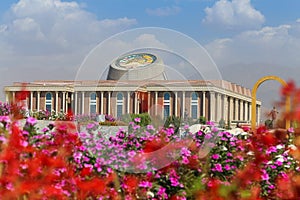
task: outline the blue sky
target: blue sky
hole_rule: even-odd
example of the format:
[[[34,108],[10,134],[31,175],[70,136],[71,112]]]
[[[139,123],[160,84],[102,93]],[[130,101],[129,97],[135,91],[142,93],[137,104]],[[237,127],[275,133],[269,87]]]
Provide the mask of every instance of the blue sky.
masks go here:
[[[299,67],[300,59],[299,55],[300,47],[300,0],[294,0],[154,0],[150,1],[132,0],[8,0],[2,0],[0,6],[0,86],[9,85],[16,81],[30,81],[38,79],[73,79],[77,69],[87,53],[99,43],[111,35],[135,28],[150,27],[160,27],[176,30],[194,39],[202,45],[208,52],[217,65],[224,79],[240,84],[249,88],[260,78],[264,75],[277,75],[287,80],[293,79],[299,82],[300,72]],[[263,104],[268,108],[278,97],[279,84],[273,81],[264,84],[263,89],[259,90],[259,97],[263,100]],[[147,41],[163,44],[163,41],[156,37],[147,37]],[[57,69],[61,72],[57,75]],[[0,99],[4,97],[0,95]]]

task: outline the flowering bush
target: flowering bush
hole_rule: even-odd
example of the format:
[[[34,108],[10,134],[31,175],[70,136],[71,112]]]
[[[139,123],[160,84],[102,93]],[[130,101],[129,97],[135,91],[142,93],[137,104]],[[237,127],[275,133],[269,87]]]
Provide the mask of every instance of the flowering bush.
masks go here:
[[[210,122],[202,126],[197,133],[190,133],[187,125],[177,133],[172,126],[161,129],[156,129],[151,125],[141,126],[142,120],[137,116],[129,125],[128,133],[121,129],[114,135],[108,135],[98,131],[99,124],[92,122],[86,125],[86,132],[78,133],[73,122],[56,122],[41,130],[35,128],[37,120],[31,117],[27,118],[24,127],[20,127],[16,113],[9,116],[0,116],[0,194],[3,199],[130,199],[248,199],[299,199],[300,194],[299,152],[300,138],[292,128],[288,130],[280,129],[274,131],[261,127],[252,131],[245,132],[241,129],[221,131]],[[291,113],[285,113],[285,118],[293,120],[293,123],[299,122],[299,90],[290,82],[282,91],[283,94],[291,96],[294,108]]]
[[[10,104],[6,103],[4,103],[0,102],[0,116],[6,116],[10,114],[11,112],[11,108]]]

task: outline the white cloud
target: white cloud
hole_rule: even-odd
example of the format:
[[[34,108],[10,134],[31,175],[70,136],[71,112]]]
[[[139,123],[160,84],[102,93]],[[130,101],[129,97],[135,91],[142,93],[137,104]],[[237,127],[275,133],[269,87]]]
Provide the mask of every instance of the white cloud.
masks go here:
[[[137,20],[125,17],[114,19],[99,19],[93,14],[85,10],[84,6],[73,1],[53,0],[20,0],[12,6],[6,13],[5,18],[1,19],[0,30],[0,88],[4,85],[10,85],[14,81],[32,81],[38,79],[73,79],[77,69],[88,52],[101,41],[114,34],[127,29],[137,24]],[[4,96],[0,92],[0,99]]]
[[[153,9],[147,8],[146,11],[147,14],[155,16],[167,16],[174,15],[178,14],[181,10],[181,8],[177,6],[172,6],[170,7],[162,7]]]
[[[248,63],[255,62],[274,63],[282,65],[287,65],[297,66],[300,62],[300,58],[296,55],[300,50],[300,23],[294,23],[292,24],[288,24],[282,25],[275,27],[264,27],[259,30],[249,31],[245,31],[231,38],[218,39],[206,45],[206,47],[214,59],[216,59],[219,64],[226,65],[236,63]]]
[[[257,10],[252,6],[250,0],[219,0],[211,7],[207,7],[205,10],[206,15],[204,19],[203,18],[203,23],[209,25],[213,26],[216,28],[222,28],[232,30],[238,29],[237,30],[255,29],[261,27],[265,20],[264,16]]]
[[[137,23],[136,19],[130,19],[126,17],[117,19],[107,19],[99,20],[92,14],[86,11],[75,2],[64,2],[60,0],[20,0],[19,2],[13,5],[10,10],[8,19],[5,23],[1,25],[0,32],[1,40],[7,44],[12,46],[16,53],[23,53],[36,55],[38,53],[40,54],[52,52],[57,54],[68,51],[81,51],[90,45],[94,45],[105,38],[113,34],[123,30]]]
[[[300,84],[300,72],[299,67],[300,59],[299,55],[300,49],[300,23],[295,22],[293,23],[280,25],[275,27],[264,27],[258,30],[245,31],[230,38],[222,38],[214,40],[205,46],[208,51],[222,72],[223,77],[228,80],[239,83],[250,88],[251,88],[258,79],[268,75],[275,75],[287,80],[293,79]],[[279,87],[275,87],[271,84],[266,87],[264,85],[259,92],[266,106],[271,107],[274,102],[279,96]]]

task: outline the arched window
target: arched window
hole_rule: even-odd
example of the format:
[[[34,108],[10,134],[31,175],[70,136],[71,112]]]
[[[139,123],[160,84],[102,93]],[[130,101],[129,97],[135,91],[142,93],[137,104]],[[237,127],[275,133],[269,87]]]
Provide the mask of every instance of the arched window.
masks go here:
[[[164,109],[164,116],[165,118],[169,116],[170,116],[170,93],[166,92],[165,94],[164,92],[164,99],[163,103]]]
[[[116,114],[117,118],[120,118],[123,113],[123,102],[124,104],[123,98],[124,100],[123,95],[123,93],[119,92],[118,94],[117,92],[117,100],[116,104],[117,108],[117,112]]]
[[[96,93],[94,92],[90,94],[90,114],[95,114],[96,112],[96,104],[97,106],[96,99]]]
[[[49,92],[47,93],[46,94],[45,106],[47,111],[51,112],[52,108],[52,94]]]
[[[191,116],[193,119],[197,119],[198,117],[198,94],[195,92],[194,91],[191,95]]]

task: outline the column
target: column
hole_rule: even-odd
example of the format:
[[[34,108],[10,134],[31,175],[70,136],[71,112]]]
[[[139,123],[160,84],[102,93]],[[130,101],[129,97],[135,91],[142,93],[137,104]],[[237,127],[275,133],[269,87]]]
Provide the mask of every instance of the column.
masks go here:
[[[245,114],[245,120],[248,121],[249,121],[248,116],[248,103],[246,100],[245,103],[244,107],[245,111],[244,116]]]
[[[130,113],[130,93],[131,92],[127,91],[127,113]]]
[[[77,114],[78,110],[78,106],[77,108],[78,104],[77,106],[78,102],[77,103],[78,99],[78,93],[76,90],[75,95],[75,99],[74,112],[76,116]]]
[[[260,107],[261,106],[257,105],[257,124],[260,125]]]
[[[150,97],[151,93],[149,91],[148,93],[148,101],[147,99],[148,103],[147,108],[148,114],[150,114]]]
[[[107,114],[110,115],[111,105],[111,101],[110,103],[111,99],[111,93],[112,92],[108,91],[108,110]]]
[[[205,110],[206,104],[205,106],[206,102],[206,98],[205,91],[203,91],[202,96],[202,116],[206,117],[207,118],[205,111]]]
[[[243,104],[243,100],[240,100],[240,120],[244,120],[244,113],[243,106],[244,108]]]
[[[239,104],[238,99],[235,99],[235,114],[234,112],[235,117],[234,120],[238,121],[239,119],[239,107],[238,102]]]
[[[84,106],[85,96],[85,92],[84,91],[80,92],[82,93],[82,103],[81,114],[84,114]]]
[[[176,104],[178,104],[177,100],[178,102],[178,93],[179,92],[175,91],[175,116],[178,116],[178,107],[177,109],[178,105]]]
[[[55,95],[55,112],[57,115],[58,111],[58,93],[56,90]]]
[[[138,96],[137,92],[133,93],[135,94],[134,107],[134,113],[137,114],[137,100],[138,102],[137,94]]]
[[[234,115],[234,110],[233,97],[229,97],[229,118],[230,124],[233,119],[234,121],[233,115],[234,117],[233,113]]]
[[[249,103],[249,119],[251,122],[252,118],[252,105],[253,104]]]
[[[33,112],[33,93],[31,90],[30,95],[30,111]]]
[[[68,112],[68,100],[69,100],[68,96],[68,92],[66,92],[66,103],[65,107],[66,105],[65,109],[66,107],[65,112]]]
[[[223,101],[223,107],[222,111],[223,110],[222,114],[222,118],[226,121],[224,122],[227,123],[228,110],[228,107],[227,96],[225,95],[222,96],[223,98],[222,97]]]
[[[62,110],[64,114],[65,112],[65,92],[62,92],[63,96],[62,101]]]
[[[221,95],[219,92],[217,95],[217,101],[216,99],[217,106],[217,110],[216,108],[217,114],[217,118],[216,119],[218,123],[220,119],[221,121],[222,113],[221,99]]]
[[[215,121],[215,102],[216,104],[215,99],[215,94],[214,92],[210,92],[210,121]]]
[[[182,94],[182,118],[186,117],[184,116],[185,114],[185,91],[183,91]]]
[[[104,93],[102,90],[100,96],[101,94],[101,101],[100,110],[101,108],[100,113],[103,114],[104,114],[104,94],[102,93]]]
[[[15,103],[15,92],[13,90],[12,94],[12,98],[14,103]]]
[[[9,96],[8,92],[5,93],[5,98],[7,104],[9,101]]]
[[[158,93],[159,92],[155,91],[155,115],[157,115],[158,101]]]
[[[37,111],[41,110],[40,109],[40,91],[38,91],[37,94]]]

